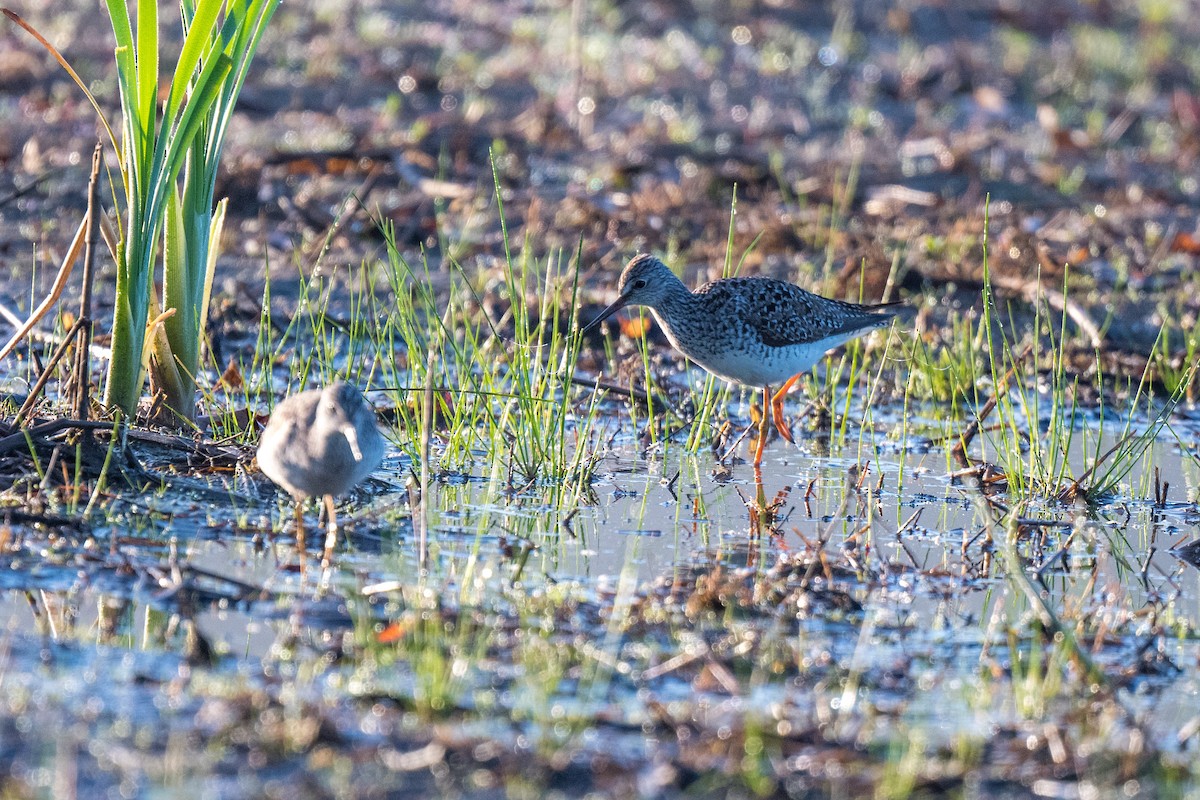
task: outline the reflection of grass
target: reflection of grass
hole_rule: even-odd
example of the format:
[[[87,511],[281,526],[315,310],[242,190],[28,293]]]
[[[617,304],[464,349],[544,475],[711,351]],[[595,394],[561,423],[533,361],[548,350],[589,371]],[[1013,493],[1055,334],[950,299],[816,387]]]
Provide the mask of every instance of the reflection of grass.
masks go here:
[[[927,762],[929,755],[923,733],[920,729],[913,729],[894,737],[888,745],[882,775],[874,793],[875,800],[888,800],[911,797],[913,792],[921,778],[922,769]]]

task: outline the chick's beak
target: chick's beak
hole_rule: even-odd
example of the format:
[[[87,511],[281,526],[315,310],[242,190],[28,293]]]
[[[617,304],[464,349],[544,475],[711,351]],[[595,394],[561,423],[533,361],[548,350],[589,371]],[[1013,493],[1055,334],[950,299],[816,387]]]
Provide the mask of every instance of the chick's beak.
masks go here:
[[[353,456],[356,462],[363,460],[363,455],[359,447],[356,429],[352,425],[348,425],[341,429],[346,438],[351,450]]]

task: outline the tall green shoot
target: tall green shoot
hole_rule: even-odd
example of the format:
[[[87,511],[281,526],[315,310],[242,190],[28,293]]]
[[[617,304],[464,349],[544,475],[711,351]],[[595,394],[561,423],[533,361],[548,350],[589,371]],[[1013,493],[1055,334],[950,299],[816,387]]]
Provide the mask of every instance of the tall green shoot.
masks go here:
[[[141,393],[144,346],[153,285],[153,269],[164,220],[190,145],[217,97],[217,87],[233,67],[228,56],[203,45],[212,38],[221,4],[215,0],[208,1],[187,34],[170,85],[169,95],[159,121],[159,24],[157,3],[138,2],[136,35],[126,5],[118,0],[105,0],[116,41],[115,55],[122,113],[120,165],[126,217],[116,248],[117,276],[113,328],[113,355],[106,383],[105,403],[132,414]]]
[[[166,405],[186,421],[194,416],[195,375],[198,368],[200,342],[216,254],[213,244],[221,229],[225,207],[212,208],[216,170],[228,123],[257,45],[280,0],[182,0],[181,15],[185,35],[161,109],[159,3],[146,0],[136,3],[133,19],[124,0],[104,0],[116,41],[114,53],[121,108],[119,138],[85,83],[53,45],[10,10],[4,13],[36,38],[60,63],[88,98],[118,153],[124,224],[119,223],[113,255],[117,265],[112,332],[112,356],[105,386],[104,403],[131,415],[135,411],[148,367],[153,385],[166,393]],[[161,239],[164,266],[162,303],[154,295],[154,275]]]
[[[170,194],[164,238],[164,308],[176,310],[164,323],[166,352],[156,346],[152,352],[151,385],[165,392],[165,405],[188,422],[194,417],[196,377],[199,365],[199,347],[206,319],[226,202],[214,205],[216,178],[226,131],[252,60],[267,25],[280,0],[254,0],[226,3],[223,22],[219,30],[212,26],[210,17],[215,16],[220,3],[203,0],[183,0],[181,10],[188,41],[196,29],[209,32],[196,46],[230,61],[230,70],[212,87],[213,95],[195,136],[188,142],[182,183]],[[200,91],[200,73],[194,73],[188,91]]]

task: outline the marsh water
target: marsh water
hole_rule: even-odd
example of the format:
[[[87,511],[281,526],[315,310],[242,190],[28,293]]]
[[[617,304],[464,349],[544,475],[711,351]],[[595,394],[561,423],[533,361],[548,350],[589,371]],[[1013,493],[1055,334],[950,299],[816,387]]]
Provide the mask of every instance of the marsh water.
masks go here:
[[[231,685],[284,685],[299,703],[332,706],[360,739],[372,740],[371,714],[342,703],[379,694],[418,692],[420,664],[396,662],[387,676],[322,661],[357,628],[378,629],[423,591],[460,610],[518,603],[513,596],[573,596],[578,607],[609,609],[573,630],[611,658],[615,676],[607,690],[572,691],[566,683],[539,697],[519,680],[496,696],[505,667],[473,664],[455,689],[459,708],[516,708],[541,702],[605,724],[577,735],[572,748],[631,764],[653,759],[657,745],[639,729],[654,722],[645,698],[683,713],[738,717],[741,706],[770,711],[781,725],[815,700],[802,681],[721,676],[700,688],[694,680],[620,680],[697,652],[694,641],[605,644],[613,635],[610,613],[717,568],[752,585],[821,547],[828,555],[827,587],[841,586],[843,600],[820,599],[778,620],[802,664],[836,664],[849,676],[832,706],[846,731],[862,727],[861,705],[874,726],[921,730],[925,747],[948,747],[1023,719],[1020,699],[982,697],[980,674],[1012,660],[1010,633],[1029,609],[1003,573],[989,566],[1003,537],[985,497],[910,421],[910,442],[854,427],[843,442],[803,434],[795,446],[773,441],[762,470],[766,496],[780,500],[773,532],[755,536],[750,515],[755,491],[752,467],[664,442],[648,451],[617,439],[596,470],[589,497],[567,509],[548,501],[545,487],[513,492],[511,485],[461,473],[437,483],[426,521],[415,524],[404,482],[411,466],[397,449],[343,508],[345,540],[330,590],[318,597],[315,576],[300,577],[287,507],[258,473],[207,482],[228,493],[228,500],[178,487],[134,497],[87,541],[49,540],[11,552],[4,575],[1,684],[8,711],[0,742],[10,747],[10,768],[38,796],[59,796],[66,784],[85,796],[125,774],[127,790],[158,797],[237,796],[271,787],[269,776],[221,775],[221,765],[172,764],[169,755],[191,737],[218,730],[240,712]],[[1031,524],[1021,546],[1048,606],[1114,633],[1094,642],[1090,654],[1112,671],[1145,674],[1127,685],[1124,704],[1166,743],[1200,718],[1200,684],[1190,668],[1200,655],[1191,636],[1147,635],[1138,630],[1190,630],[1200,615],[1200,569],[1187,545],[1200,533],[1195,448],[1200,426],[1187,410],[1138,458],[1116,492],[1090,507],[1051,502],[1032,503],[1021,512]],[[178,646],[179,591],[190,592],[187,616],[216,655],[197,673]],[[1080,440],[1070,458],[1072,474],[1080,474],[1115,438]],[[515,732],[495,717],[472,733],[503,743]],[[417,525],[428,525],[429,569],[423,578],[417,562]],[[275,762],[276,778],[287,785],[302,762]],[[1153,498],[1155,478],[1169,484],[1165,503]],[[414,737],[423,723],[406,717],[397,724]],[[148,747],[157,766],[139,762]]]

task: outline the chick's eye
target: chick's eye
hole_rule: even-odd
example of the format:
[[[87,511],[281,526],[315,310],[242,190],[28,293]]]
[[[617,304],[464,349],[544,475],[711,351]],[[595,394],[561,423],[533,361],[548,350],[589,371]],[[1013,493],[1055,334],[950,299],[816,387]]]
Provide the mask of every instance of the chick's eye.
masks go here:
[[[643,288],[647,285],[645,279],[639,279],[634,282],[634,288],[639,289]]]

